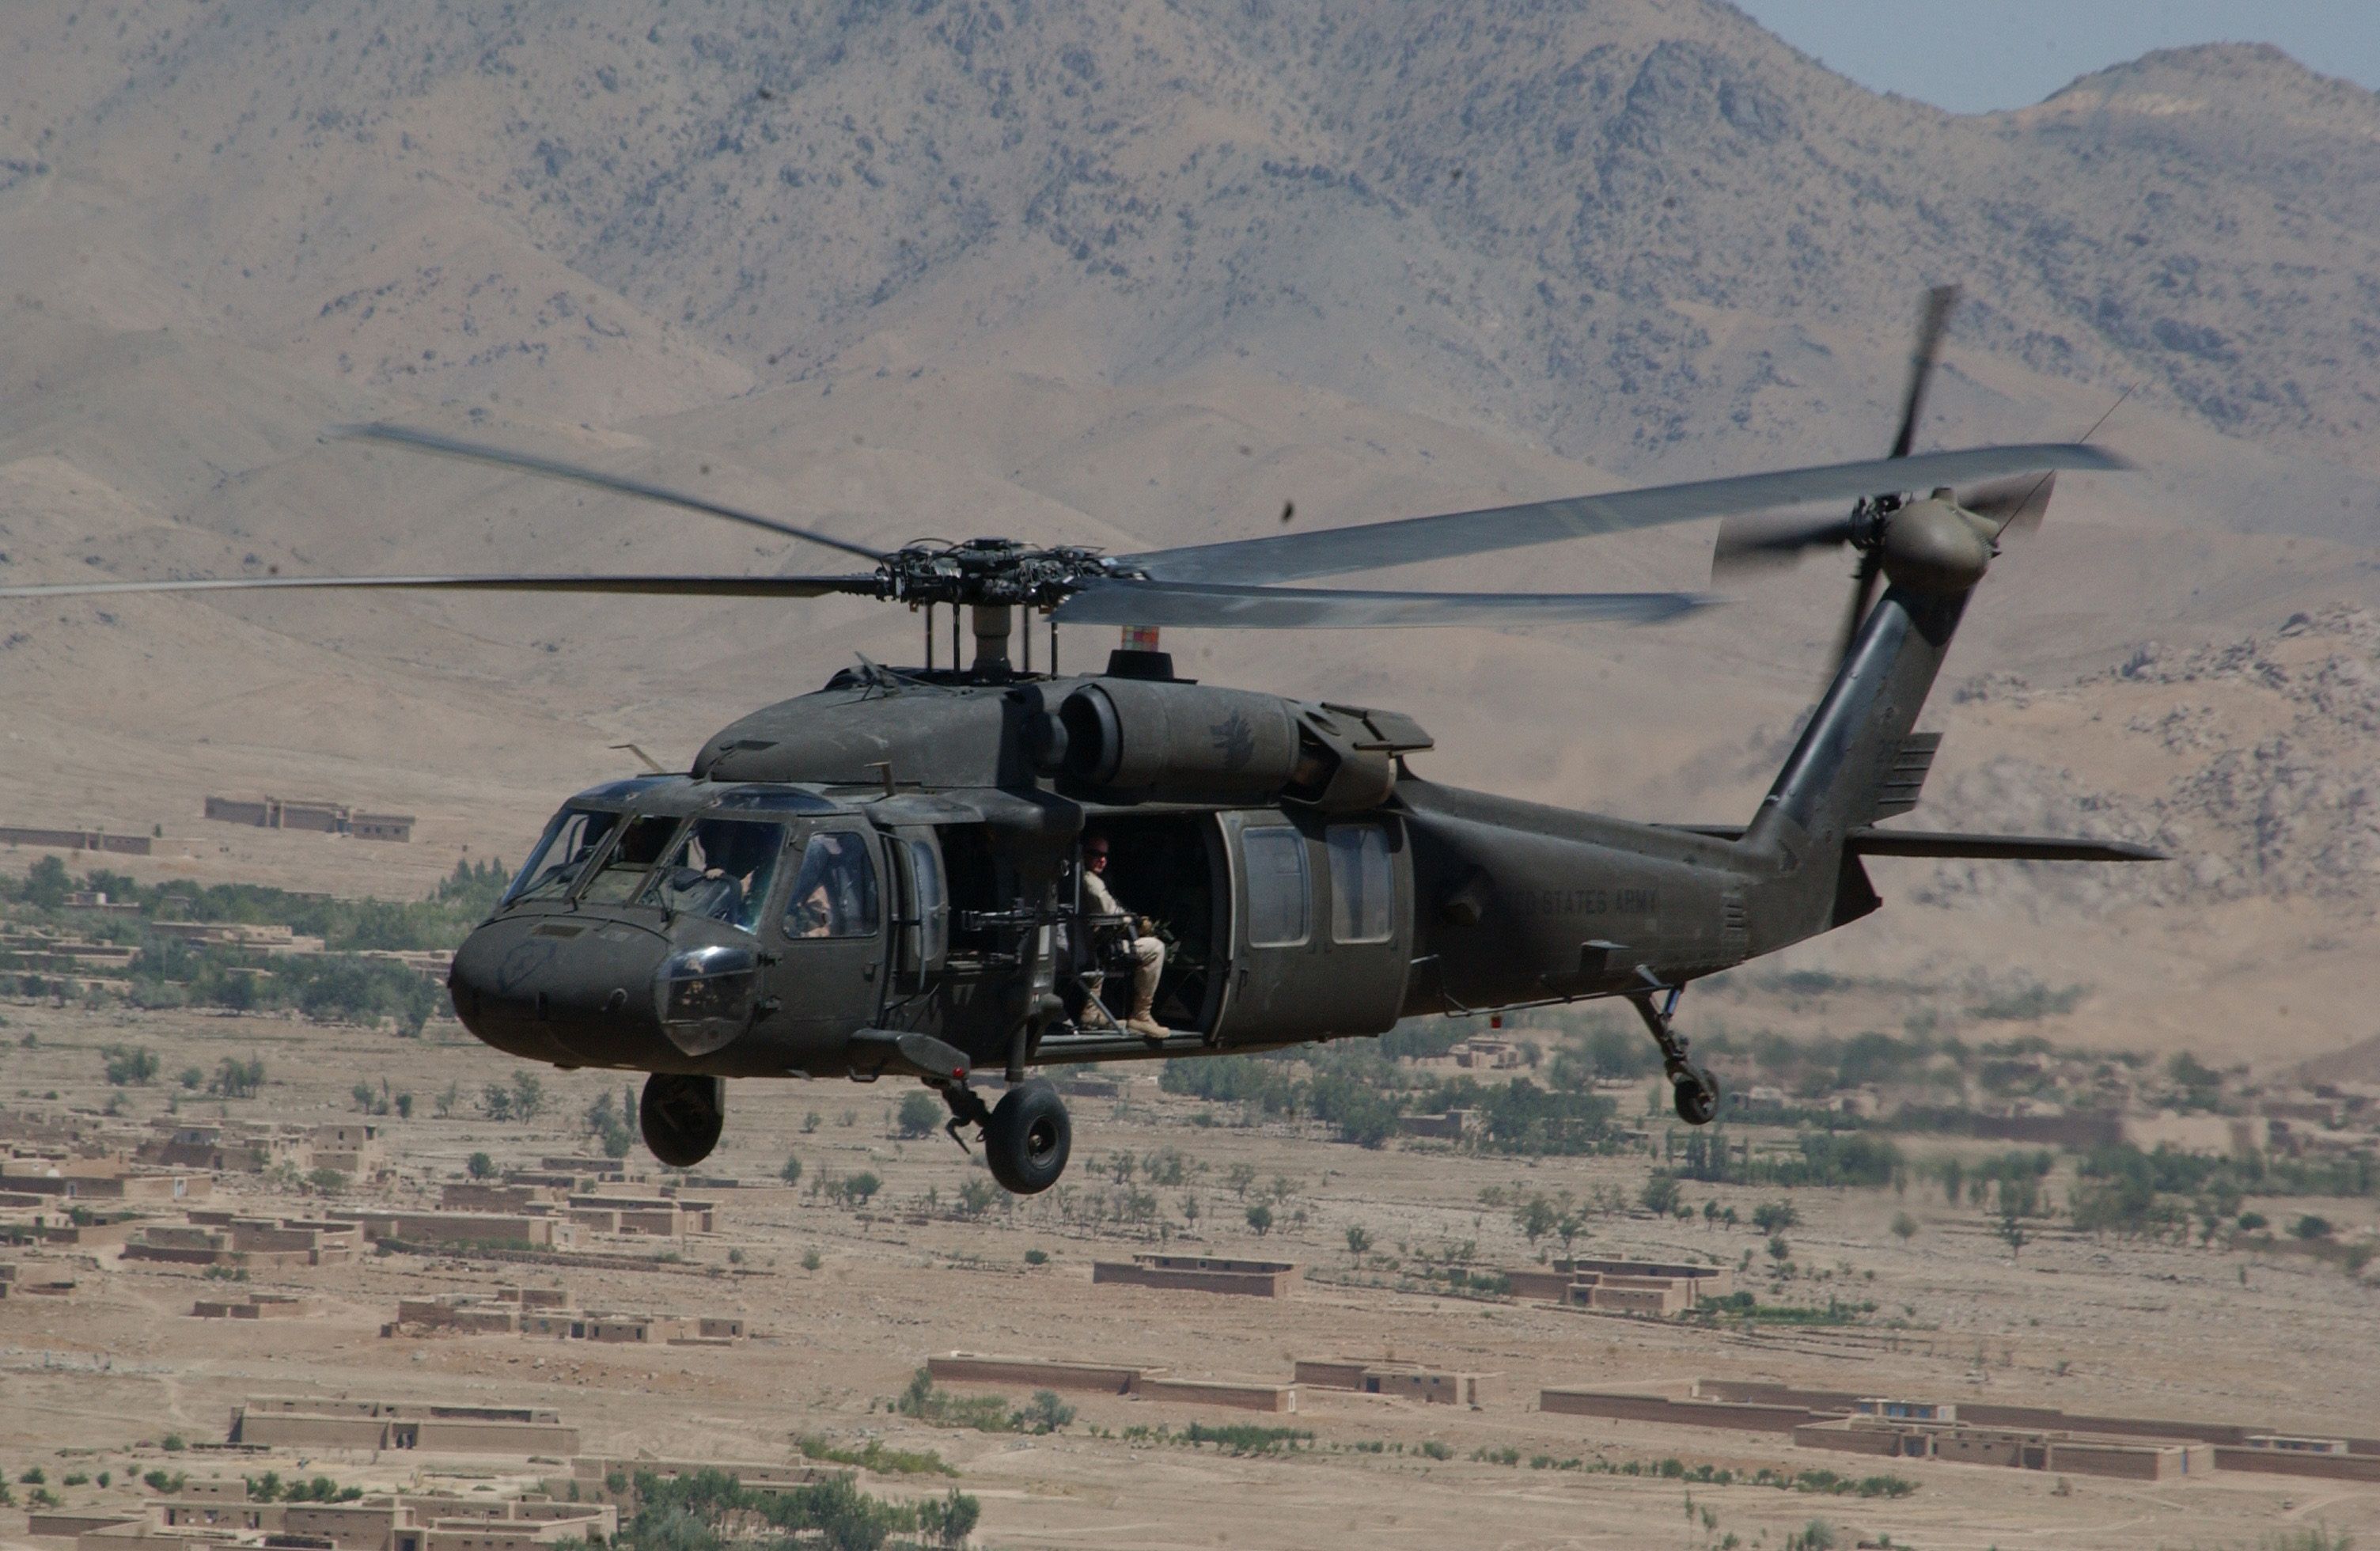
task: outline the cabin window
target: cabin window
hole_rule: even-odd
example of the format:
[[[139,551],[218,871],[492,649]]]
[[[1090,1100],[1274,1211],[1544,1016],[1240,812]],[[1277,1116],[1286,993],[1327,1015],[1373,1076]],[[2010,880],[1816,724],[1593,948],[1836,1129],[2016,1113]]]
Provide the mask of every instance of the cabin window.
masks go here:
[[[680,826],[676,817],[648,815],[630,819],[579,896],[588,903],[619,904],[632,899]]]
[[[1311,888],[1305,835],[1297,830],[1284,826],[1245,830],[1243,834],[1243,853],[1246,866],[1248,910],[1248,940],[1251,947],[1294,946],[1307,941],[1311,931]]]
[[[784,927],[786,937],[798,939],[862,937],[875,933],[878,915],[876,872],[864,834],[846,831],[819,831],[810,837],[788,903]]]
[[[749,932],[757,929],[785,842],[785,828],[779,824],[715,818],[698,820],[686,831],[642,894],[639,903],[661,905],[671,911],[710,916]]]
[[[530,899],[558,899],[566,895],[589,859],[618,823],[621,816],[615,812],[565,808],[552,820],[528,862],[505,893],[504,903]]]
[[[1367,825],[1330,825],[1326,832],[1331,891],[1332,939],[1342,944],[1387,942],[1390,938],[1393,882],[1387,837],[1380,826]]]

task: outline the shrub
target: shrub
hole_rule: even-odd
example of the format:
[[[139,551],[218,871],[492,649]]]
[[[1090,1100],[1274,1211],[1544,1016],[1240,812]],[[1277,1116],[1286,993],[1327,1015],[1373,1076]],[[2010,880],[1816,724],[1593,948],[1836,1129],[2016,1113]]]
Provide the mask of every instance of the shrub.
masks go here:
[[[929,1136],[941,1126],[945,1108],[930,1095],[921,1090],[905,1094],[898,1108],[895,1120],[898,1134],[906,1139],[918,1139]]]

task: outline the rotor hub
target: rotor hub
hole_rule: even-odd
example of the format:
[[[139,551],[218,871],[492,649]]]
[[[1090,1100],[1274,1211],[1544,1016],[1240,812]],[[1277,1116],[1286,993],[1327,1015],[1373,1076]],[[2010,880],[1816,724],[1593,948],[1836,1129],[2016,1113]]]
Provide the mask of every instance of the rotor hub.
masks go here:
[[[912,544],[886,558],[878,569],[887,597],[917,606],[939,604],[1050,608],[1094,581],[1137,576],[1138,573],[1091,549],[1078,546],[1030,547],[1007,539],[979,538],[954,544]]]

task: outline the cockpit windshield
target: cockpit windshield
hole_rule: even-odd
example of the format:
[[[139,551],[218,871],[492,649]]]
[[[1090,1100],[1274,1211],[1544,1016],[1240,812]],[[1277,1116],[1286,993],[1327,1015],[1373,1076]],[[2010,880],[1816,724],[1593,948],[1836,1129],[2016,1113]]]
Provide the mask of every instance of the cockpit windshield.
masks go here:
[[[786,830],[783,824],[723,818],[703,818],[692,824],[638,898],[638,903],[660,905],[670,911],[707,915],[750,932],[756,930],[785,844]]]
[[[626,903],[636,893],[678,829],[681,820],[675,816],[646,815],[631,818],[578,897],[584,903],[616,904]]]
[[[505,905],[527,900],[559,899],[567,894],[589,858],[621,820],[618,813],[565,807],[552,820],[528,861],[516,877],[501,903]]]

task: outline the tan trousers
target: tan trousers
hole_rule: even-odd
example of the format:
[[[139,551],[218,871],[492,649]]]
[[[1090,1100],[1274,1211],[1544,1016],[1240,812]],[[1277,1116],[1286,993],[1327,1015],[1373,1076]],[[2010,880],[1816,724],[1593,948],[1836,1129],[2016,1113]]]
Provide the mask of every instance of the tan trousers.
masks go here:
[[[1136,1013],[1151,1007],[1161,975],[1166,951],[1161,940],[1152,936],[1143,936],[1133,939],[1132,950],[1135,962],[1133,1011]]]

